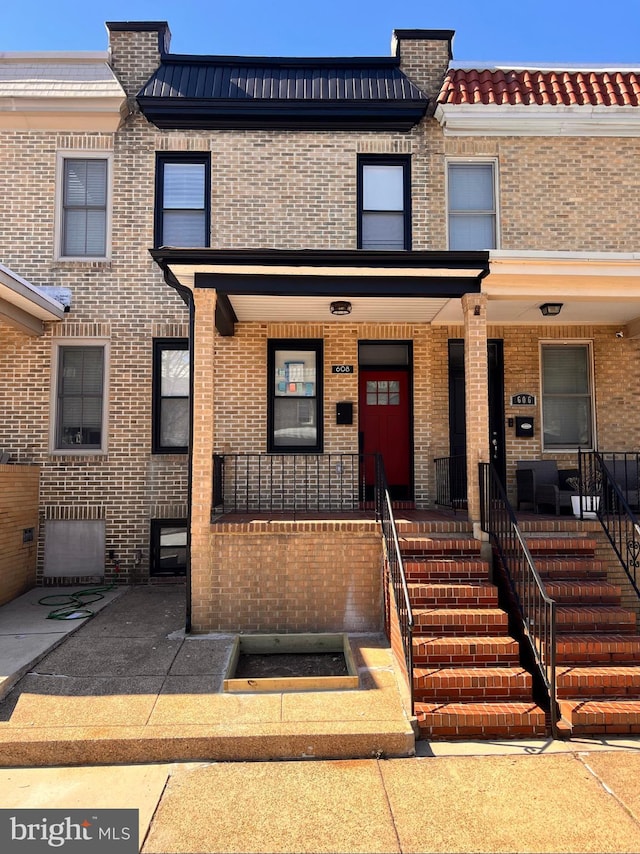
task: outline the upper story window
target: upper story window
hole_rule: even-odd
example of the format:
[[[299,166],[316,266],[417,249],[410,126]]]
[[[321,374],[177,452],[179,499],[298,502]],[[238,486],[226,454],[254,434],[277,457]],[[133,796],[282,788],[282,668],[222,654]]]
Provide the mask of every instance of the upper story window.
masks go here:
[[[106,344],[88,344],[57,345],[53,441],[53,450],[67,452],[105,451],[106,447],[105,427],[106,361]]]
[[[497,248],[496,171],[495,162],[448,162],[448,244],[450,250],[487,250]]]
[[[209,247],[210,219],[210,158],[208,154],[193,153],[161,154],[157,155],[156,184],[155,246],[196,247]]]
[[[189,405],[190,365],[187,339],[155,339],[154,343],[153,366],[153,453],[186,453],[188,449],[189,431]]]
[[[573,344],[552,343],[541,345],[542,420],[543,424],[543,450],[572,450],[580,447],[586,449],[593,447],[593,415],[591,349],[588,343]]]
[[[59,159],[60,189],[60,214],[57,241],[57,257],[75,259],[103,259],[108,256],[109,248],[108,244],[110,221],[109,194],[111,157],[103,154],[96,156],[88,156],[83,153],[82,157],[69,156],[61,154]]]
[[[410,170],[410,157],[398,156],[379,157],[360,156],[358,162],[358,248],[364,249],[395,250],[411,249]]]

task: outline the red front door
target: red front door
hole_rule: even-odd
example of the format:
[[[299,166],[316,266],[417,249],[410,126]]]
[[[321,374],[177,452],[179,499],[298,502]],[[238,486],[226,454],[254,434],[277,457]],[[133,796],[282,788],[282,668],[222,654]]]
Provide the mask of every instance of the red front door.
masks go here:
[[[361,367],[359,375],[359,428],[361,436],[361,451],[365,454],[380,453],[383,458],[386,476],[392,498],[407,499],[411,498],[409,390],[408,372],[399,370],[371,369]],[[368,487],[374,484],[374,470],[372,462],[365,465],[365,482]]]

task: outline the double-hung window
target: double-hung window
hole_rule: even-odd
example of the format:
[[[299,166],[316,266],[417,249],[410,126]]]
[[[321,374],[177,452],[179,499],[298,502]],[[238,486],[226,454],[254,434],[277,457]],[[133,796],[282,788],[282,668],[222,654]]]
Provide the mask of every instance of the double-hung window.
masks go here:
[[[587,449],[593,447],[593,414],[591,352],[589,343],[571,344],[550,343],[541,345],[543,449],[550,451],[580,448]]]
[[[106,258],[108,253],[110,157],[82,157],[60,156],[61,189],[61,210],[58,243],[58,256],[62,258],[82,259],[87,258]]]
[[[403,156],[360,156],[358,162],[358,248],[374,250],[406,250],[411,248],[410,169],[410,158]]]
[[[54,450],[59,451],[105,451],[105,431],[104,427],[105,405],[106,345],[62,345],[57,348],[57,372],[55,410]]]
[[[447,175],[448,179],[447,195],[448,199],[448,244],[450,250],[488,250],[497,248],[496,175],[496,170],[494,161],[473,163],[453,161],[448,163]]]
[[[322,341],[314,339],[279,340],[273,339],[268,344],[268,452],[322,452]]]
[[[189,432],[189,392],[190,370],[188,343],[186,339],[156,339],[154,343],[153,368],[153,453],[186,453],[188,448]]]
[[[210,219],[210,158],[208,154],[193,153],[181,154],[157,154],[156,170],[155,246],[192,247],[209,247]]]

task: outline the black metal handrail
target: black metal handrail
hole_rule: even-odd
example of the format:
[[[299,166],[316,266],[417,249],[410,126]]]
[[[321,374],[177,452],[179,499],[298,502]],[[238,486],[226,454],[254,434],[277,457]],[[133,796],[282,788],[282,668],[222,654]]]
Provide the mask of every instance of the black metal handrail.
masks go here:
[[[548,696],[552,731],[555,736],[557,729],[558,711],[556,677],[556,603],[548,594],[535,566],[532,556],[517,523],[515,515],[495,468],[490,463],[480,463],[481,526],[484,531],[489,534],[494,550],[498,557],[510,588],[511,600],[518,609],[522,635],[528,643],[539,675]]]
[[[360,509],[365,496],[365,480],[373,483],[375,476],[375,455],[343,453],[315,454],[214,454],[213,514],[257,512],[306,512],[323,511],[346,512]]]
[[[456,511],[467,507],[467,480],[466,457],[462,455],[434,458],[435,470],[435,488],[436,493],[435,500],[436,505],[449,507]]]
[[[611,544],[637,595],[640,596],[640,580],[637,575],[640,564],[640,522],[631,505],[638,506],[640,499],[640,454],[633,452],[604,452],[579,450],[580,495],[595,499],[594,510]],[[579,507],[583,516],[584,497]]]
[[[414,621],[397,529],[382,458],[378,454],[376,462],[376,504],[378,517],[381,523],[383,538],[384,554],[393,590],[410,691],[412,715],[414,706],[413,677],[413,629]],[[385,597],[387,594],[387,588],[385,583]]]

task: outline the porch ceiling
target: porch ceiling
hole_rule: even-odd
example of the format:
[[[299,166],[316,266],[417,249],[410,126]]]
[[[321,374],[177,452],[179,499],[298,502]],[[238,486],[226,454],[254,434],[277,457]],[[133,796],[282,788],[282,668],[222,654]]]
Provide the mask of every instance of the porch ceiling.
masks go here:
[[[640,337],[640,254],[622,253],[512,252],[376,252],[357,250],[196,250],[164,248],[150,252],[164,271],[167,282],[178,289],[215,288],[219,295],[217,322],[221,334],[233,334],[233,324],[238,321],[409,322],[455,325],[464,323],[460,295],[481,292],[487,296],[487,321],[497,325],[618,325],[626,337]],[[339,317],[330,314],[329,304],[337,299],[352,303],[352,313]],[[546,302],[562,303],[562,312],[556,317],[542,317],[539,307]]]

